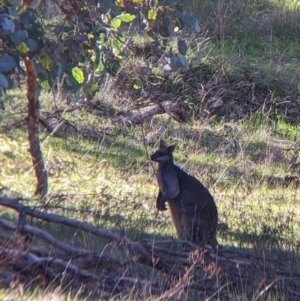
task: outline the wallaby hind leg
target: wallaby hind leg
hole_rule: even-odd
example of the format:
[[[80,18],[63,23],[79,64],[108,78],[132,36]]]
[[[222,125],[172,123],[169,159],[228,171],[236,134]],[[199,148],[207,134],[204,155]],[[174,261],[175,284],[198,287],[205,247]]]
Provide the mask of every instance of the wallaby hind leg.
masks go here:
[[[207,245],[209,241],[211,228],[210,225],[205,221],[201,220],[196,223],[195,229],[193,234],[196,240],[198,240],[198,244],[203,247]]]
[[[207,244],[210,240],[210,233],[211,227],[207,221],[198,219],[194,216],[187,215],[183,215],[182,219],[183,229],[183,233],[182,238],[190,241],[202,247],[206,246]]]
[[[219,245],[218,244],[216,237],[216,231],[211,230],[214,228],[212,224],[208,221],[201,219],[201,220],[197,222],[197,226],[195,228],[198,230],[193,234],[196,240],[198,239],[198,244],[203,247],[204,246],[209,245],[214,248],[215,248]]]

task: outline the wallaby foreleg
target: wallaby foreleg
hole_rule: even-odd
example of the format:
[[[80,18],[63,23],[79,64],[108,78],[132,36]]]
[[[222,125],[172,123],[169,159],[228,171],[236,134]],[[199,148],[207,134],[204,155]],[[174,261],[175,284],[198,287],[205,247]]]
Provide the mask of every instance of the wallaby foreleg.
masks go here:
[[[157,198],[156,205],[157,210],[162,211],[163,211],[167,209],[163,203],[163,206],[165,207],[161,208],[160,205],[160,201],[163,195],[161,191],[160,190]]]
[[[178,195],[179,191],[167,191],[164,193],[163,194],[160,190],[157,200],[156,205],[157,210],[162,211],[168,210],[167,209],[165,205],[165,202],[174,198]]]

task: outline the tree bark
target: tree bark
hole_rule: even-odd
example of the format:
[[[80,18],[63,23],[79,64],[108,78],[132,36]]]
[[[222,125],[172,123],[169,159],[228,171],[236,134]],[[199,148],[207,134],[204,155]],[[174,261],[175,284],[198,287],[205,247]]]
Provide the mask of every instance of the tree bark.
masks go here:
[[[32,59],[27,56],[24,56],[23,59],[26,70],[27,76],[27,88],[28,110],[28,124],[29,146],[29,150],[31,155],[34,168],[37,179],[37,185],[36,189],[35,194],[43,198],[47,195],[48,187],[48,176],[45,167],[41,150],[40,146],[39,135],[39,109],[38,88],[37,77],[35,67]]]

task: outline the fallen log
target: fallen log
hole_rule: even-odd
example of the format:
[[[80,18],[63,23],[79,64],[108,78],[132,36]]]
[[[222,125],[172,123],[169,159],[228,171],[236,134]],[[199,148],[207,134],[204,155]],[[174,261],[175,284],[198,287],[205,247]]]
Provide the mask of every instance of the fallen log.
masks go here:
[[[155,115],[167,113],[168,115],[179,123],[187,121],[187,116],[185,112],[182,107],[178,103],[169,101],[161,104],[152,105],[147,107],[142,110],[136,111],[133,115],[128,117],[124,117],[118,116],[113,119],[113,123],[118,123],[126,126],[130,126],[137,125],[145,123],[150,123],[152,119]]]
[[[64,284],[73,289],[78,291],[83,285],[89,295],[92,291],[99,296],[111,298],[118,295],[124,299],[129,298],[146,299],[150,297],[157,300],[172,299],[180,299],[188,294],[194,294],[193,298],[208,298],[218,295],[223,300],[231,300],[232,294],[238,295],[247,293],[246,298],[275,296],[277,291],[285,295],[286,300],[297,300],[300,289],[300,273],[286,266],[284,262],[276,259],[275,255],[269,256],[248,250],[221,247],[215,251],[208,247],[200,248],[190,242],[172,239],[156,241],[146,240],[135,242],[126,237],[108,230],[99,228],[84,222],[24,205],[25,200],[14,198],[0,197],[0,206],[5,206],[19,212],[18,224],[0,217],[0,228],[7,232],[0,234],[0,274],[5,271],[11,281],[18,279],[24,282],[33,283],[33,279],[45,278],[46,283]],[[114,258],[111,253],[104,253],[104,249],[93,251],[80,247],[76,247],[66,241],[59,240],[47,231],[26,223],[26,216],[31,216],[31,224],[37,219],[82,231],[107,240],[107,244],[112,246],[111,250],[118,250],[123,252],[123,256]],[[0,276],[0,282],[8,284],[7,280]],[[46,243],[51,247],[42,248]],[[41,240],[45,244],[38,244]]]

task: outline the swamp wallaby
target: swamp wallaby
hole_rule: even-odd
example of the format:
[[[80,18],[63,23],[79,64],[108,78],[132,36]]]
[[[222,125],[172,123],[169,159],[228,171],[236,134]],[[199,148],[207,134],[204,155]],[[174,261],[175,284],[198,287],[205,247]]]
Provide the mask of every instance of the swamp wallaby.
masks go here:
[[[178,235],[181,239],[188,240],[202,246],[209,244],[214,247],[217,246],[216,234],[218,219],[218,214],[216,205],[212,196],[206,187],[194,177],[188,174],[173,163],[173,152],[176,145],[167,146],[161,139],[159,149],[151,155],[151,160],[159,164],[156,175],[159,188],[159,192],[156,204],[157,209],[161,211],[166,210],[165,202],[168,202],[175,227]]]

